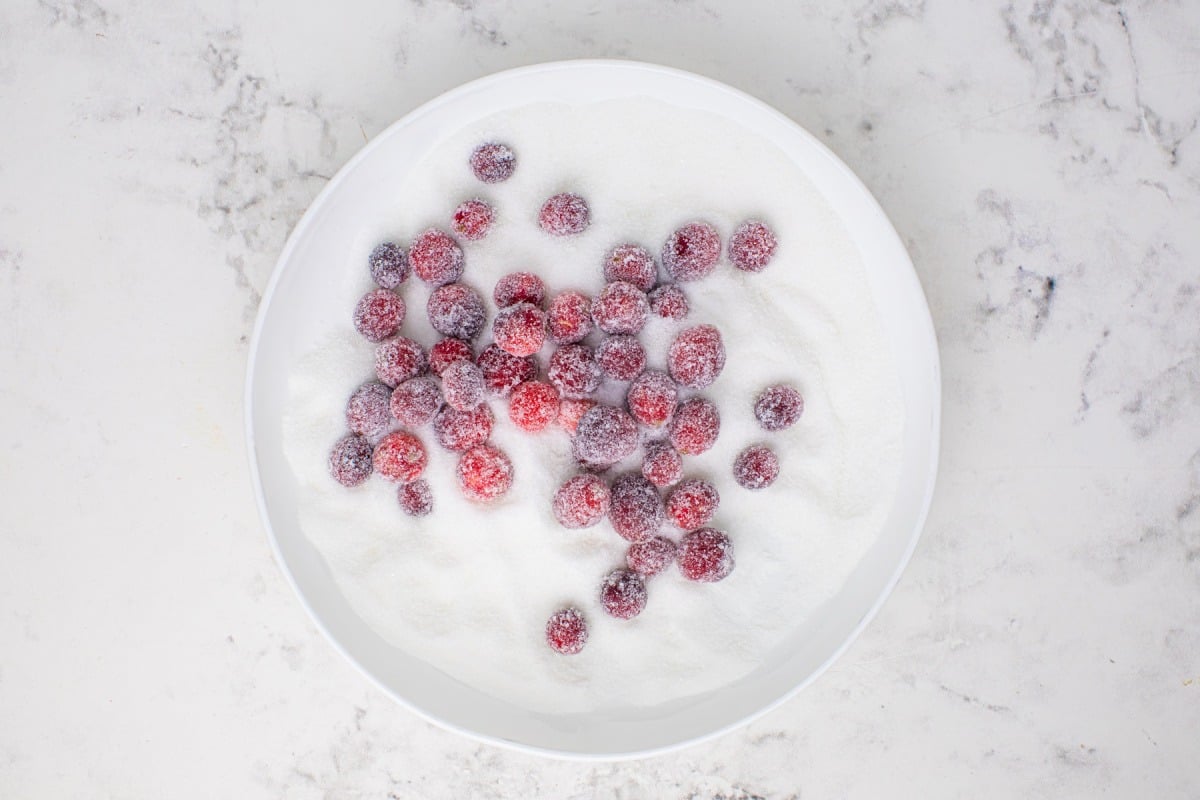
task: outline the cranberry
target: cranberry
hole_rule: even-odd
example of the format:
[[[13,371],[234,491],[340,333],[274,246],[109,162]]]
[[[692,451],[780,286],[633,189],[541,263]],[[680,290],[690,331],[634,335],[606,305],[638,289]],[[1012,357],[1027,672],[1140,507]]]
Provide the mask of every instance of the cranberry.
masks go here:
[[[564,398],[560,400],[558,424],[565,429],[573,436],[576,432],[579,420],[587,411],[596,405],[595,401],[588,399],[572,399]]]
[[[472,171],[477,179],[485,183],[492,184],[506,181],[515,171],[516,159],[514,152],[507,146],[501,143],[489,142],[478,146],[472,153],[470,159],[470,164]]]
[[[754,414],[763,430],[774,432],[785,429],[796,423],[802,415],[804,408],[803,398],[796,389],[783,385],[775,385],[767,388],[757,398],[754,408]]]
[[[470,341],[476,338],[484,326],[486,314],[482,298],[472,289],[461,283],[451,283],[437,287],[430,295],[427,304],[427,314],[433,328],[441,335]]]
[[[652,290],[657,280],[657,264],[649,251],[639,245],[626,243],[615,247],[606,255],[604,263],[604,276],[606,281],[625,281],[644,291]]]
[[[678,404],[678,389],[669,376],[662,372],[652,370],[641,373],[631,384],[626,396],[627,405],[634,418],[642,424],[652,428],[660,427],[668,421],[675,412]]]
[[[601,381],[601,368],[595,358],[595,353],[591,348],[577,344],[569,344],[558,348],[550,358],[547,374],[549,380],[558,390],[563,397],[570,399],[582,399],[596,391]]]
[[[735,460],[733,469],[735,478],[739,485],[747,489],[754,490],[761,489],[771,485],[778,477],[780,469],[777,456],[769,448],[759,445],[753,445],[742,451]]]
[[[675,525],[683,530],[688,531],[708,525],[712,520],[720,500],[717,490],[708,482],[696,479],[689,479],[679,484],[668,497],[666,505],[666,513]]]
[[[345,413],[348,428],[353,433],[368,437],[374,437],[383,433],[391,423],[389,408],[392,391],[381,383],[372,381],[363,384],[354,391],[347,402]]]
[[[586,412],[579,420],[573,441],[573,451],[577,459],[591,467],[604,467],[617,463],[634,452],[638,443],[638,432],[636,423],[626,412],[614,407],[597,405]]]
[[[412,244],[409,251],[409,262],[417,277],[431,285],[440,285],[457,281],[463,272],[464,258],[462,250],[450,235],[438,229],[430,228],[419,235]]]
[[[329,457],[329,467],[332,477],[339,483],[347,487],[353,487],[361,484],[367,480],[373,470],[373,448],[365,437],[354,434],[343,436],[334,444]]]
[[[523,302],[532,304],[539,307],[543,305],[545,298],[545,286],[540,277],[528,272],[516,272],[501,277],[495,287],[493,296],[498,308],[504,308]]]
[[[427,462],[427,454],[420,440],[414,435],[406,431],[395,431],[384,437],[375,448],[373,462],[374,471],[389,480],[400,482],[412,481],[419,477]]]
[[[668,487],[678,482],[682,476],[682,456],[667,442],[657,441],[646,444],[642,472],[643,476],[657,487]]]
[[[632,543],[627,550],[626,557],[627,566],[632,570],[646,577],[656,575],[662,572],[675,560],[677,547],[671,540],[660,537],[654,537],[643,541]]]
[[[549,384],[535,381],[519,384],[512,392],[509,407],[509,418],[522,430],[533,432],[542,431],[558,418],[559,411],[559,396],[557,390]]]
[[[476,241],[484,238],[489,232],[495,220],[495,211],[491,205],[481,199],[471,199],[460,204],[453,213],[452,220],[452,226],[456,234],[469,241]]]
[[[652,313],[663,318],[673,320],[682,320],[688,315],[690,308],[686,295],[678,286],[670,284],[660,286],[649,293],[648,297]]]
[[[474,354],[470,345],[463,340],[452,338],[445,338],[435,343],[429,352],[428,359],[430,371],[439,376],[449,364],[459,360],[474,361]]]
[[[568,344],[582,341],[593,328],[591,313],[592,301],[585,295],[576,291],[566,291],[554,297],[550,304],[547,319],[548,332],[552,341],[556,344]]]
[[[638,339],[632,336],[621,335],[607,338],[597,347],[596,360],[604,374],[613,380],[631,381],[644,371],[646,364],[646,351]]]
[[[746,272],[758,272],[764,269],[772,259],[777,246],[777,240],[773,231],[762,222],[755,220],[749,220],[739,225],[731,237],[728,248],[729,257],[735,267]]]
[[[560,193],[549,198],[543,205],[539,214],[539,224],[545,232],[558,236],[567,236],[581,233],[590,225],[590,210],[582,197],[569,193]]]
[[[362,297],[356,306],[353,319],[356,330],[368,340],[374,343],[381,342],[397,333],[406,315],[406,306],[404,300],[398,295],[388,289],[375,289]]]
[[[433,499],[431,487],[425,479],[419,479],[401,485],[398,489],[398,501],[404,512],[410,516],[417,517],[425,516],[431,513],[433,509]]]
[[[552,510],[557,521],[563,526],[569,529],[579,529],[594,526],[608,513],[610,504],[610,491],[604,480],[592,474],[583,474],[572,477],[557,490],[552,500]]]
[[[505,494],[511,486],[513,475],[512,463],[502,451],[495,447],[486,444],[474,447],[461,455],[457,468],[457,476],[460,487],[467,498],[479,502],[491,502]]]
[[[710,528],[703,528],[687,534],[681,539],[678,550],[677,562],[684,577],[690,580],[702,582],[717,582],[728,576],[734,567],[733,547],[729,538],[724,532]]]
[[[484,401],[485,384],[483,374],[479,367],[470,361],[459,360],[446,367],[442,374],[442,390],[447,404],[459,411],[468,411],[477,407]]]
[[[481,403],[477,408],[467,411],[461,411],[445,406],[434,419],[434,435],[440,446],[454,452],[462,452],[484,443],[490,437],[494,423],[494,416],[489,406]]]
[[[544,343],[546,319],[544,312],[529,303],[519,303],[500,311],[493,322],[493,336],[497,345],[509,354],[520,357],[528,356],[538,352]]]
[[[369,270],[372,278],[376,284],[385,289],[394,289],[406,280],[410,273],[410,268],[407,255],[403,248],[392,242],[384,242],[377,246],[370,254],[368,260]]]
[[[719,234],[711,225],[703,222],[691,222],[673,232],[664,245],[662,253],[662,262],[667,271],[675,281],[682,282],[695,280],[705,277],[713,271],[720,256],[721,246]]]
[[[582,651],[588,640],[588,630],[586,622],[581,612],[574,608],[566,608],[555,612],[547,621],[545,632],[546,641],[550,648],[561,654],[568,655],[574,655]]]
[[[591,310],[592,317],[597,326],[607,334],[636,334],[643,328],[649,315],[649,303],[645,293],[632,284],[621,281],[616,281],[606,285],[594,301]]]
[[[664,520],[664,511],[662,501],[657,489],[652,483],[639,474],[632,473],[621,476],[615,480],[611,488],[609,515],[613,528],[621,537],[634,542],[649,538],[660,530]]]
[[[708,324],[685,329],[676,336],[669,349],[668,356],[668,368],[672,378],[681,385],[689,388],[698,389],[706,388],[713,383],[725,366],[726,354],[721,335],[718,329]]]
[[[635,572],[624,569],[617,569],[607,575],[602,585],[600,596],[602,606],[607,613],[619,619],[630,619],[640,614],[646,605],[647,597],[644,579]]]
[[[517,357],[506,352],[493,343],[483,350],[476,362],[482,371],[488,391],[499,396],[507,396],[513,388],[523,382],[534,379],[536,375],[536,367],[531,359]]]
[[[425,373],[428,365],[426,353],[416,341],[403,337],[399,337],[383,343],[376,348],[375,357],[376,374],[378,379],[392,388],[402,382]]]
[[[702,398],[692,398],[681,405],[676,412],[670,426],[670,441],[679,453],[686,455],[698,455],[710,449],[718,437],[720,428],[720,418],[716,407],[710,402]]]
[[[436,380],[427,376],[421,376],[404,381],[391,393],[390,410],[391,415],[405,426],[415,428],[429,423],[441,407],[443,400],[441,391]]]

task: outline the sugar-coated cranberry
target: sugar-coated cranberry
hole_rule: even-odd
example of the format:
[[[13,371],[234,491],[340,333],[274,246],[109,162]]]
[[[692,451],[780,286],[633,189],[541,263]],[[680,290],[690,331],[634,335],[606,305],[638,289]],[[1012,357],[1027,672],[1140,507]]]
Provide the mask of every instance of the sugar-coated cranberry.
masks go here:
[[[665,373],[649,369],[636,377],[630,386],[626,396],[627,405],[632,416],[640,423],[652,428],[660,427],[673,417],[678,404],[678,388],[672,379]]]
[[[648,297],[652,313],[663,318],[673,320],[682,320],[688,315],[690,308],[686,295],[679,287],[673,284],[666,284],[656,288],[649,293]]]
[[[374,437],[383,433],[391,423],[389,407],[392,391],[380,382],[371,381],[363,384],[354,391],[348,400],[345,412],[347,426],[352,433],[368,437]]]
[[[600,384],[602,376],[601,367],[597,362],[592,348],[577,344],[559,346],[551,356],[546,376],[564,398],[573,399],[582,399],[596,391]]]
[[[454,452],[462,452],[484,443],[490,437],[494,423],[494,416],[488,404],[482,404],[474,409],[467,411],[460,411],[446,406],[438,413],[434,420],[434,435],[440,446]]]
[[[420,427],[429,423],[441,407],[443,402],[442,392],[436,380],[428,376],[420,376],[400,383],[391,394],[390,405],[390,414],[403,425],[412,428]]]
[[[410,268],[407,254],[403,248],[393,242],[383,242],[373,249],[368,259],[369,270],[372,278],[379,287],[386,289],[394,289],[406,280],[410,273]]]
[[[579,420],[588,410],[595,406],[596,402],[590,399],[574,399],[564,398],[560,400],[559,409],[558,424],[572,435],[576,432]]]
[[[680,405],[671,421],[670,430],[670,441],[679,453],[686,455],[698,455],[710,449],[718,437],[720,428],[720,418],[716,407],[706,399],[697,397],[689,400]]]
[[[604,374],[613,380],[631,381],[645,370],[647,357],[645,349],[636,337],[625,335],[607,337],[596,349],[596,360]]]
[[[480,199],[471,199],[460,204],[453,213],[452,220],[452,226],[456,234],[469,241],[476,241],[484,238],[489,232],[495,220],[495,211],[491,205]]]
[[[607,575],[601,587],[600,597],[602,606],[607,613],[619,619],[630,619],[640,614],[646,605],[647,593],[644,581],[641,575],[627,569],[617,569]]]
[[[440,285],[457,281],[462,274],[464,266],[464,256],[459,244],[448,234],[433,227],[423,232],[413,241],[409,251],[409,263],[417,277],[429,284]]]
[[[641,541],[654,535],[661,529],[665,514],[661,498],[656,487],[640,474],[630,473],[619,477],[612,483],[609,513],[610,522],[617,534],[631,542]]]
[[[431,487],[423,478],[403,484],[398,487],[398,501],[404,512],[410,516],[417,517],[425,516],[431,513],[433,509],[433,497]]]
[[[802,415],[804,408],[803,396],[795,389],[785,385],[775,385],[767,388],[758,396],[754,408],[754,414],[760,425],[764,430],[773,432],[785,429],[796,423]]]
[[[632,570],[644,576],[648,577],[661,573],[675,560],[677,548],[675,544],[668,539],[660,537],[655,537],[639,542],[632,543],[627,550],[626,557],[627,566]]]
[[[353,433],[340,438],[334,445],[329,456],[329,467],[332,477],[339,483],[347,487],[353,487],[361,484],[369,478],[373,468],[373,449],[370,443],[365,437]]]
[[[580,292],[568,290],[554,297],[550,304],[547,316],[547,327],[551,340],[556,344],[568,344],[582,341],[593,328],[591,313],[592,300]]]
[[[506,145],[495,142],[483,143],[474,149],[470,157],[470,164],[472,171],[477,179],[485,183],[492,184],[505,181],[513,174],[516,164],[515,153]]]
[[[712,384],[723,369],[726,359],[725,349],[720,332],[715,326],[705,324],[683,330],[675,338],[670,346],[668,354],[668,367],[671,377],[682,386],[697,389],[705,388]]]
[[[433,328],[442,335],[469,341],[475,339],[484,327],[486,316],[483,300],[474,290],[462,283],[451,283],[437,287],[430,295],[427,304],[427,314]]]
[[[428,366],[427,355],[421,346],[413,340],[405,337],[398,337],[381,344],[376,348],[375,357],[376,374],[378,379],[392,388],[402,382],[425,373]]]
[[[484,401],[485,385],[482,370],[472,362],[460,359],[446,367],[442,374],[442,392],[448,405],[459,411],[468,411],[477,407]]]
[[[679,544],[677,560],[680,570],[686,579],[702,582],[717,582],[728,576],[734,568],[734,559],[732,543],[727,535],[722,531],[710,528],[703,528],[684,535]]]
[[[610,502],[610,490],[602,478],[591,474],[581,474],[568,479],[556,492],[552,501],[552,510],[557,521],[563,526],[569,529],[579,529],[594,526],[608,514]]]
[[[780,469],[777,456],[767,447],[760,445],[753,445],[745,449],[736,457],[733,469],[735,478],[739,485],[747,489],[754,490],[761,489],[771,485],[778,477]]]
[[[427,456],[424,446],[416,436],[406,431],[394,431],[383,438],[376,446],[373,457],[374,471],[390,481],[405,482],[417,479],[426,466]]]
[[[561,654],[568,655],[574,655],[582,651],[588,640],[588,627],[582,613],[575,608],[569,607],[557,611],[551,615],[546,624],[545,635],[546,641],[550,648]]]
[[[461,455],[457,468],[457,476],[460,487],[467,498],[479,502],[491,502],[505,494],[511,486],[513,475],[512,463],[506,455],[496,447],[487,444],[474,447]]]
[[[559,395],[557,390],[549,384],[536,381],[531,381],[520,384],[513,389],[509,403],[509,416],[512,422],[525,431],[536,432],[544,429],[557,419],[559,412]]]
[[[461,339],[449,338],[444,338],[433,345],[429,352],[428,359],[430,371],[439,376],[449,364],[459,360],[474,360],[474,354],[470,345]]]
[[[505,308],[523,302],[542,307],[545,300],[545,285],[541,278],[529,272],[518,272],[505,275],[498,280],[493,293],[494,300],[499,308]]]
[[[593,320],[602,331],[611,334],[636,334],[643,328],[649,315],[649,302],[645,293],[632,284],[621,281],[616,281],[607,284],[593,302],[591,312]]]
[[[482,351],[476,362],[482,371],[488,391],[499,396],[507,396],[515,386],[526,381],[533,380],[536,375],[536,367],[531,359],[518,357],[506,352],[495,344],[491,344]]]
[[[605,257],[603,273],[606,281],[623,281],[631,284],[643,291],[651,291],[657,280],[658,269],[654,258],[648,250],[636,244],[626,243],[613,248]]]
[[[634,452],[638,444],[638,429],[635,421],[623,410],[608,406],[597,405],[585,412],[578,422],[573,442],[573,452],[578,460],[592,467],[604,467],[617,463]]]
[[[679,484],[670,494],[666,503],[666,513],[673,523],[682,530],[689,531],[708,525],[712,520],[721,499],[715,487],[705,481],[697,479],[688,479]]]
[[[730,240],[728,250],[730,260],[736,268],[748,272],[758,272],[764,269],[772,259],[777,246],[776,236],[768,226],[758,220],[751,220],[741,223],[735,230]]]
[[[675,281],[682,282],[695,280],[705,277],[713,271],[720,257],[721,245],[719,234],[711,225],[703,222],[690,222],[672,233],[664,245],[662,252],[663,266]]]
[[[545,232],[558,236],[576,235],[583,232],[590,223],[590,211],[585,200],[578,195],[570,193],[559,193],[546,200],[539,213],[539,224]]]
[[[519,303],[500,311],[494,319],[492,331],[495,342],[500,348],[512,355],[520,357],[529,356],[539,351],[545,340],[546,316],[540,309],[529,303]]]
[[[369,341],[378,343],[397,333],[406,315],[406,306],[404,300],[398,295],[388,289],[375,289],[363,296],[356,306],[353,319],[356,330]]]
[[[661,441],[647,443],[641,471],[644,477],[656,486],[661,488],[670,486],[678,482],[682,476],[682,456],[667,442]]]

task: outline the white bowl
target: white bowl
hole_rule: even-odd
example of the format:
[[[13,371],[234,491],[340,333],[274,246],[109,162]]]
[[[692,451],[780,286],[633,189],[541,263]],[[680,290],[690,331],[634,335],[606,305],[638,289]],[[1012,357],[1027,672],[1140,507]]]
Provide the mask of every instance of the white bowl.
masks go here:
[[[763,715],[813,680],[834,661],[875,614],[897,580],[919,538],[935,483],[940,417],[940,382],[937,346],[924,296],[904,247],[883,211],[855,175],[822,144],[778,111],[735,89],[693,74],[649,64],[614,61],[574,61],[538,65],[504,72],[464,85],[416,109],[370,142],[330,181],[292,232],[264,295],[251,345],[246,392],[246,421],[252,473],[260,510],[280,565],[319,628],[342,653],[387,694],[437,724],[486,741],[557,756],[608,759],[649,755],[711,737]],[[296,482],[284,454],[281,423],[290,373],[300,353],[307,317],[323,300],[322,265],[337,262],[362,226],[363,210],[379,203],[392,185],[378,176],[402,177],[437,140],[487,115],[537,102],[581,103],[634,97],[649,98],[726,116],[761,135],[794,159],[840,217],[860,251],[874,302],[899,375],[906,415],[900,481],[890,513],[876,541],[836,597],[801,626],[750,675],[704,695],[651,708],[572,714],[537,713],[466,686],[424,662],[420,653],[403,652],[385,642],[355,614],[335,584],[328,567],[301,530],[297,516]]]

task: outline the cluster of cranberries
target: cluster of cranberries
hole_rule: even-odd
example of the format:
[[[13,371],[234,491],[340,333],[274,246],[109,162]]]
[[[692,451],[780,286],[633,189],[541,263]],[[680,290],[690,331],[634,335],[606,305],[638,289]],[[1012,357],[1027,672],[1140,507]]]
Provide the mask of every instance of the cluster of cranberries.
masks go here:
[[[646,580],[675,564],[686,580],[718,582],[731,573],[734,563],[730,536],[712,525],[720,497],[710,482],[684,478],[684,457],[707,452],[720,434],[720,417],[714,403],[695,393],[712,385],[725,367],[726,353],[719,329],[706,323],[683,328],[668,347],[666,372],[647,368],[647,351],[638,336],[652,315],[679,322],[689,315],[688,299],[680,284],[702,279],[715,269],[723,252],[718,231],[705,222],[687,223],[669,236],[658,257],[671,282],[659,281],[659,262],[648,249],[628,242],[608,251],[601,266],[607,284],[594,298],[571,290],[548,297],[544,281],[528,271],[505,275],[492,290],[496,312],[489,329],[485,299],[461,281],[466,261],[459,242],[486,238],[496,219],[495,209],[482,199],[469,199],[458,206],[449,222],[454,235],[433,227],[416,236],[407,251],[388,241],[375,248],[367,262],[377,287],[360,299],[353,316],[356,329],[375,346],[375,379],[357,387],[346,405],[347,434],[334,445],[328,461],[333,478],[349,488],[364,483],[373,472],[397,484],[400,507],[414,517],[431,513],[435,499],[422,476],[428,458],[419,430],[427,427],[438,446],[458,454],[457,482],[467,499],[487,503],[502,497],[513,483],[510,459],[489,441],[495,421],[488,397],[506,398],[508,419],[522,431],[537,432],[557,425],[569,434],[580,472],[557,489],[552,500],[553,515],[567,529],[589,528],[607,518],[614,531],[629,542],[624,567],[607,574],[600,587],[600,604],[609,615],[625,620],[640,614],[647,601]],[[762,222],[747,221],[736,228],[726,249],[732,266],[751,274],[768,266],[777,245],[773,232]],[[538,212],[538,225],[550,236],[581,234],[591,223],[591,209],[580,195],[565,193],[549,197]],[[443,338],[428,349],[399,333],[409,309],[396,289],[412,274],[432,288],[425,308],[431,325]],[[759,396],[754,412],[765,431],[782,430],[797,421],[803,409],[802,397],[789,386],[772,386]],[[561,653],[579,653],[588,638],[587,620],[577,608],[557,611],[545,625],[548,646]],[[767,487],[780,473],[772,450],[758,444],[743,451],[732,466],[737,483],[752,490]],[[469,165],[481,183],[507,181],[517,167],[515,153],[502,143],[486,143],[473,151]],[[595,396],[605,381],[626,384],[622,406],[600,403]],[[641,469],[606,480],[602,474],[640,449]],[[548,346],[552,348],[542,380],[534,357]],[[662,534],[667,522],[681,533],[677,541]],[[476,352],[477,342],[487,330],[492,340]]]

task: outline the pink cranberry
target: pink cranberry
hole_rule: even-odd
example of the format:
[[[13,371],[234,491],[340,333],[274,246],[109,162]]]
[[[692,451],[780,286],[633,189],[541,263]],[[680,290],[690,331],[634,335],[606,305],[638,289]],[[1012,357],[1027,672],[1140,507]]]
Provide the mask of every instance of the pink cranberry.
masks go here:
[[[414,435],[406,431],[395,431],[384,437],[375,448],[373,462],[374,471],[389,480],[399,482],[413,481],[419,477],[427,462],[427,454],[420,440]]]
[[[772,259],[777,246],[776,236],[768,226],[758,220],[749,220],[739,225],[731,237],[728,249],[730,260],[736,268],[748,272],[758,272],[764,269]]]
[[[563,397],[570,399],[582,399],[596,391],[601,381],[601,369],[595,358],[595,353],[591,348],[577,344],[569,344],[558,348],[551,357],[547,372],[548,379],[558,390]]]
[[[369,270],[372,278],[379,287],[386,289],[394,289],[406,280],[410,272],[410,268],[407,255],[403,248],[391,242],[384,242],[377,246],[370,254],[368,260]]]
[[[427,303],[427,314],[433,328],[444,336],[470,341],[476,338],[484,326],[486,315],[483,299],[472,289],[461,283],[451,283],[437,287],[431,294]]]
[[[393,388],[402,382],[425,373],[428,366],[426,353],[417,342],[405,337],[397,337],[378,346],[375,353],[375,364],[376,374],[380,381]]]
[[[374,343],[381,342],[397,333],[406,315],[406,306],[404,300],[392,291],[384,289],[375,289],[362,297],[356,306],[353,319],[356,330],[368,340]]]
[[[427,424],[432,420],[442,405],[443,400],[441,391],[436,380],[428,376],[422,376],[407,380],[397,386],[391,394],[390,403],[390,415],[409,428],[417,428]]]
[[[597,347],[596,360],[604,374],[613,380],[631,381],[644,371],[647,359],[646,352],[639,340],[632,336],[623,335],[608,337]]]
[[[609,515],[613,528],[621,537],[634,542],[646,539],[654,535],[661,529],[664,519],[664,511],[661,498],[656,487],[639,474],[625,474],[616,479],[611,488]]]
[[[650,370],[642,373],[630,385],[626,398],[629,411],[638,422],[652,428],[660,427],[668,421],[675,412],[678,404],[678,389],[669,376],[662,372]]]
[[[470,361],[459,360],[446,367],[442,374],[442,392],[448,405],[459,411],[469,411],[479,406],[484,400],[485,387],[484,376],[479,367]]]
[[[493,321],[493,336],[497,345],[509,354],[520,357],[529,356],[539,351],[545,340],[546,317],[542,311],[530,303],[520,303],[501,310]]]
[[[708,525],[712,520],[720,500],[717,490],[708,482],[696,479],[689,479],[679,484],[668,497],[666,505],[666,513],[675,525],[683,530],[688,531]]]
[[[649,303],[645,293],[633,285],[620,280],[606,285],[592,304],[591,312],[593,320],[602,331],[611,334],[636,334],[643,328],[649,315]]]
[[[470,164],[472,171],[477,179],[485,183],[492,184],[505,181],[513,174],[516,164],[516,158],[514,152],[507,146],[501,143],[489,142],[478,146],[472,153],[470,159]]]
[[[582,651],[588,640],[588,630],[586,622],[581,612],[574,608],[566,608],[555,612],[546,623],[545,637],[549,647],[560,654],[569,655],[577,654]]]
[[[670,441],[679,453],[686,455],[698,455],[710,449],[718,437],[720,428],[720,418],[716,407],[709,401],[699,397],[688,400],[678,407],[670,426]]]
[[[677,562],[684,577],[690,580],[702,582],[717,582],[728,576],[734,568],[733,544],[724,532],[710,528],[703,528],[687,534],[681,539],[678,550]]]
[[[498,308],[505,308],[522,302],[541,307],[545,300],[545,286],[540,277],[528,272],[516,272],[501,277],[495,287],[493,296]]]
[[[559,412],[559,396],[557,390],[549,384],[535,381],[530,381],[521,384],[514,388],[509,403],[509,416],[513,423],[523,430],[530,432],[536,432],[544,429],[557,419]]]
[[[557,423],[573,436],[576,432],[579,420],[587,411],[596,405],[595,401],[588,399],[577,399],[561,398],[559,408],[559,415]]]
[[[514,387],[525,381],[533,380],[536,375],[536,367],[531,359],[517,357],[506,352],[495,344],[491,344],[481,352],[476,362],[482,371],[488,391],[502,397],[507,396]]]
[[[419,279],[433,285],[441,285],[457,281],[463,272],[464,264],[463,252],[456,242],[449,234],[431,227],[419,235],[412,244],[409,251],[409,264]]]
[[[715,326],[705,324],[686,329],[676,336],[669,349],[668,356],[668,368],[672,378],[682,386],[695,389],[705,388],[712,384],[723,369],[726,359],[725,350],[720,332]]]
[[[502,450],[487,444],[474,447],[463,454],[460,458],[457,469],[457,476],[460,488],[468,499],[479,502],[491,502],[504,495],[511,486],[513,475],[512,463]]]
[[[453,213],[452,226],[456,234],[469,241],[475,241],[483,239],[489,232],[495,220],[495,211],[491,205],[481,199],[471,199],[460,204]]]
[[[682,458],[676,450],[667,442],[657,441],[646,444],[642,472],[643,476],[656,486],[661,488],[670,486],[678,482],[682,476]]]
[[[655,537],[639,542],[631,543],[626,554],[626,561],[628,568],[642,575],[648,577],[661,573],[675,560],[677,548],[675,544],[668,539],[660,537]]]
[[[739,485],[747,489],[754,490],[761,489],[771,485],[777,479],[780,469],[777,457],[769,448],[759,445],[755,445],[747,448],[740,453],[735,460],[733,469],[735,478]]]
[[[586,412],[579,420],[573,441],[573,451],[578,460],[592,467],[604,467],[617,463],[636,451],[639,436],[636,423],[627,413],[620,409],[608,406],[597,405]]]
[[[754,408],[754,414],[763,430],[774,432],[785,429],[795,424],[802,415],[804,408],[803,398],[797,390],[789,386],[775,385],[767,388],[757,398]]]
[[[433,499],[431,487],[425,479],[419,479],[401,485],[398,489],[398,501],[404,512],[410,516],[417,517],[422,517],[431,513],[433,509]]]
[[[673,320],[682,320],[688,315],[690,308],[686,295],[678,286],[670,284],[660,286],[649,293],[648,297],[652,313],[663,318]]]
[[[568,344],[582,341],[593,328],[591,313],[592,302],[587,296],[575,291],[566,291],[554,297],[551,302],[547,316],[547,326],[551,340],[556,344]]]
[[[463,340],[452,338],[444,338],[435,343],[429,352],[428,359],[430,371],[439,376],[449,364],[459,360],[474,361],[474,354],[470,345]]]
[[[558,236],[576,235],[583,232],[590,225],[590,210],[582,197],[569,193],[560,193],[549,198],[543,205],[539,214],[539,224],[545,232]]]
[[[713,271],[720,257],[721,245],[719,234],[711,225],[703,222],[693,222],[683,226],[672,234],[664,245],[662,253],[662,262],[667,271],[676,282],[692,281],[705,277]]]
[[[553,497],[552,508],[556,520],[563,526],[569,529],[579,529],[594,526],[609,512],[610,492],[606,483],[596,475],[582,474],[571,478],[558,489]]]
[[[332,477],[343,486],[352,487],[362,484],[369,478],[373,468],[373,449],[369,441],[363,436],[351,434],[343,437],[334,444],[329,457],[329,467]]]
[[[480,404],[477,408],[467,411],[461,411],[445,406],[434,419],[434,435],[440,446],[447,450],[455,452],[463,452],[483,443],[490,437],[494,423],[494,417],[488,404]]]
[[[626,243],[615,247],[606,255],[604,265],[604,277],[607,282],[623,281],[631,284],[643,291],[650,291],[656,283],[658,270],[656,262],[650,252],[639,245]]]
[[[640,614],[646,605],[647,594],[643,578],[636,573],[625,569],[617,569],[607,575],[602,585],[600,597],[602,606],[607,613],[619,619],[630,619]]]
[[[373,438],[383,433],[391,423],[389,407],[392,392],[382,383],[372,381],[363,384],[354,391],[347,402],[345,413],[348,428],[352,433]]]

